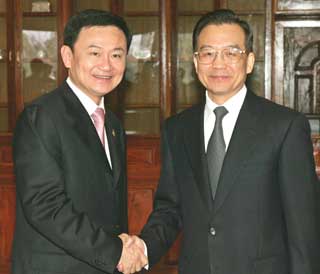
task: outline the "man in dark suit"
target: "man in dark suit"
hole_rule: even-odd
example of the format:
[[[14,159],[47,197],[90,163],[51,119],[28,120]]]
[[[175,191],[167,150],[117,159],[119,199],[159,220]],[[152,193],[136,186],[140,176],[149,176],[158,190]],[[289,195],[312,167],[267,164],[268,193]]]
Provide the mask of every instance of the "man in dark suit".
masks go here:
[[[218,10],[201,17],[193,31],[194,63],[198,77],[206,89],[206,104],[193,107],[167,120],[163,126],[162,141],[162,167],[159,184],[155,197],[154,208],[141,234],[147,248],[150,267],[168,250],[179,232],[183,231],[179,262],[179,274],[320,274],[320,245],[319,214],[316,206],[318,182],[316,175],[308,120],[301,114],[257,96],[245,86],[246,75],[252,71],[254,64],[254,55],[252,51],[253,38],[249,25],[229,10]],[[133,240],[140,241],[134,235]]]
[[[43,273],[80,273],[93,274],[117,272],[116,267],[120,263],[127,274],[140,269],[146,262],[143,252],[137,248],[128,249],[123,246],[122,240],[125,236],[120,233],[127,232],[127,197],[125,132],[115,115],[104,107],[104,95],[110,92],[119,84],[125,71],[126,57],[131,40],[131,34],[123,19],[108,12],[96,10],[86,10],[70,18],[64,30],[64,44],[61,49],[61,54],[64,64],[68,70],[68,79],[57,89],[33,102],[25,108],[18,120],[13,140],[17,196],[16,225],[14,239],[12,263],[12,274]]]

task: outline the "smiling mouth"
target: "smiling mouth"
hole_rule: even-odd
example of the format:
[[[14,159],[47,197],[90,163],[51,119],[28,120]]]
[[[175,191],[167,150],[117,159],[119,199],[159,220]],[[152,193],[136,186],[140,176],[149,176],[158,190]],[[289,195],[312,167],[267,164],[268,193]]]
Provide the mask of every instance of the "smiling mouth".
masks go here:
[[[226,79],[230,77],[226,75],[225,75],[211,75],[210,78],[217,79]]]
[[[112,77],[112,76],[98,75],[94,75],[94,77],[101,79],[111,79]]]

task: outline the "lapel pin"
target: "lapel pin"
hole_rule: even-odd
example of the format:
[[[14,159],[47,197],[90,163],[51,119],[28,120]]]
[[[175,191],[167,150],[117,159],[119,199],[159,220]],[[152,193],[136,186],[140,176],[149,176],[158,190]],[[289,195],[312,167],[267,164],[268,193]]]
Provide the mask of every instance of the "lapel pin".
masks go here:
[[[114,138],[116,135],[115,131],[116,130],[112,129],[112,134]]]

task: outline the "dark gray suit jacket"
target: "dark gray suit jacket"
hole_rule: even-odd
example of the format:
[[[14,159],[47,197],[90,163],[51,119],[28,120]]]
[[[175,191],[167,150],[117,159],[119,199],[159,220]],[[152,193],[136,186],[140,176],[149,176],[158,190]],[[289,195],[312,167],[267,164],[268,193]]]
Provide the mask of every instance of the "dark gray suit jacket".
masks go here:
[[[127,231],[127,198],[125,133],[118,120],[110,111],[106,111],[106,127],[113,168],[112,172],[108,166],[107,157],[90,117],[85,109],[65,81],[59,88],[28,105],[18,119],[13,141],[17,196],[16,224],[14,238],[12,262],[12,274],[47,273],[81,273],[86,274],[113,273],[120,258],[122,250],[122,242],[116,235]]]
[[[203,121],[204,105],[197,106],[183,112],[167,120],[163,128],[162,143],[162,167],[160,179],[154,202],[154,209],[141,235],[147,244],[149,259],[151,266],[164,254],[173,242],[178,232],[182,229],[183,235],[179,261],[179,274],[207,273],[216,274],[320,274],[320,233],[317,189],[319,184],[315,172],[315,166],[308,122],[304,116],[294,111],[275,104],[248,91],[242,107],[226,154],[216,195],[213,202],[210,193],[204,146]]]

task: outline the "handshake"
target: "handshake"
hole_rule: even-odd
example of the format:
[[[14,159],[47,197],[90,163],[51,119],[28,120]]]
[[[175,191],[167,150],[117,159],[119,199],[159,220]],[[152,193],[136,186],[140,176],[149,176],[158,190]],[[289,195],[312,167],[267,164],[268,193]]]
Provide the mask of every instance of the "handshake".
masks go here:
[[[118,236],[122,240],[123,248],[120,260],[117,267],[118,271],[125,274],[134,273],[140,271],[144,267],[148,265],[148,261],[145,250],[146,248],[145,244],[143,240],[136,236],[130,236],[124,233]]]

